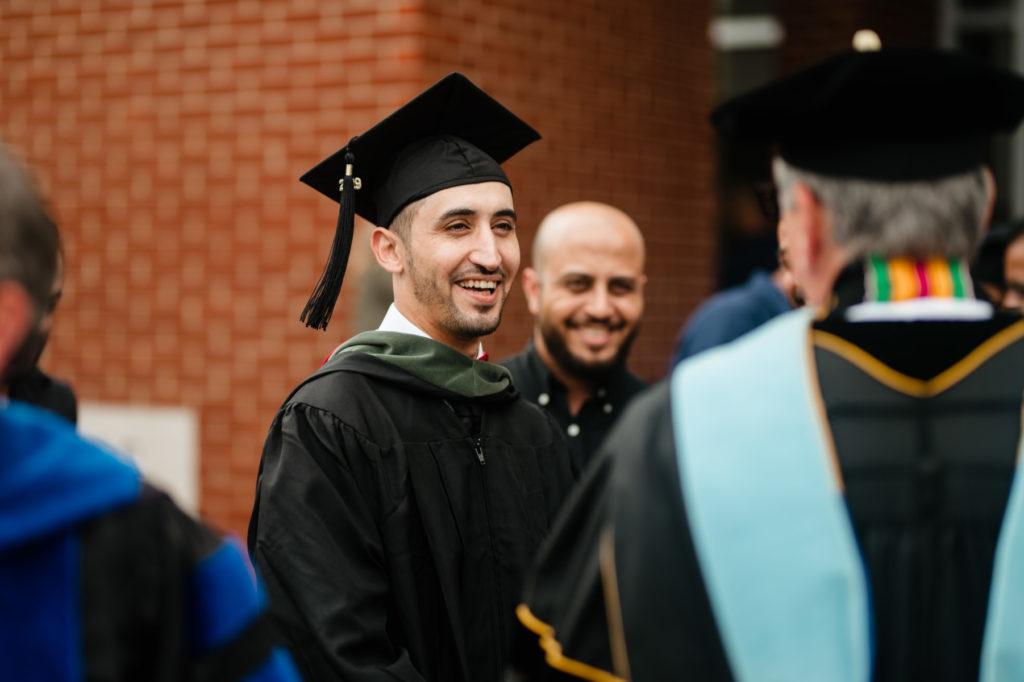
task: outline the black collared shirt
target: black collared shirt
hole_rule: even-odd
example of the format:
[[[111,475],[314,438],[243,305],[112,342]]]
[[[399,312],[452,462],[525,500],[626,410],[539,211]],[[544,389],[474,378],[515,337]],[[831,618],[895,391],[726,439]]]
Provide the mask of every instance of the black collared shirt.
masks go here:
[[[642,390],[647,384],[623,367],[611,375],[583,404],[578,414],[574,415],[570,413],[567,397],[567,390],[551,373],[539,356],[532,341],[522,352],[498,362],[510,371],[514,386],[524,398],[540,406],[549,413],[566,432],[574,470],[581,473],[627,404]]]

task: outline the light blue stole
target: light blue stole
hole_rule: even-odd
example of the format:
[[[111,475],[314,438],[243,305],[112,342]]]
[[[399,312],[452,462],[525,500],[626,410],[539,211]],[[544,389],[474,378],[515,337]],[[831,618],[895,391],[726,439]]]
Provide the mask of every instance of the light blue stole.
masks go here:
[[[980,679],[984,682],[1024,681],[1024,485],[1021,472],[1022,454],[1019,450],[1016,471],[997,546],[983,643]]]
[[[809,331],[811,312],[804,310],[783,315],[733,344],[708,352],[678,366],[672,377],[672,411],[681,483],[691,530],[711,604],[734,675],[740,682],[806,680],[862,682],[871,678],[872,650],[869,587],[849,517],[818,390]],[[1017,475],[997,552],[982,663],[982,681],[1024,680],[1024,489]]]

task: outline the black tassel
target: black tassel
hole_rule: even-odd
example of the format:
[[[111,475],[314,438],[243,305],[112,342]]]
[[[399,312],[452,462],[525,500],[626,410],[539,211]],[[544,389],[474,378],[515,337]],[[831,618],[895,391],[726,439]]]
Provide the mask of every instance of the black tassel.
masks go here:
[[[359,178],[353,178],[354,155],[347,150],[344,157],[345,174],[341,184],[339,214],[329,260],[314,291],[303,309],[300,319],[308,327],[326,330],[340,292],[350,253],[354,231],[355,193],[360,184]]]

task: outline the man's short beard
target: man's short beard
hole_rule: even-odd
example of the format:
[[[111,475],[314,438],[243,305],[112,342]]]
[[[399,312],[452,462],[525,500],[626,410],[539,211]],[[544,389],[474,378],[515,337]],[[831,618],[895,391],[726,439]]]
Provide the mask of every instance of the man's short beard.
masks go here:
[[[452,313],[446,319],[444,325],[447,330],[454,336],[458,338],[469,339],[473,339],[488,336],[494,333],[500,325],[502,310],[499,309],[497,318],[494,322],[472,321],[460,318],[457,311],[449,311]]]
[[[428,277],[422,277],[416,267],[410,254],[407,261],[407,267],[411,276],[414,297],[420,304],[429,307],[438,304],[444,311],[443,318],[437,321],[439,325],[455,338],[469,340],[487,336],[495,332],[500,325],[505,300],[504,298],[497,302],[498,311],[497,318],[493,321],[468,319],[454,304],[451,298],[438,289],[436,282]]]
[[[504,300],[495,304],[498,308],[496,319],[492,322],[485,319],[474,319],[463,315],[459,309],[454,306],[450,300],[444,300],[444,307],[445,313],[443,319],[439,321],[441,326],[455,338],[470,340],[490,335],[494,333],[500,325],[504,304]]]
[[[580,359],[570,351],[558,326],[542,321],[540,325],[540,332],[548,352],[561,370],[576,379],[587,383],[600,384],[624,367],[630,350],[639,330],[639,325],[633,328],[625,338],[615,354],[610,360],[602,362],[588,362]]]

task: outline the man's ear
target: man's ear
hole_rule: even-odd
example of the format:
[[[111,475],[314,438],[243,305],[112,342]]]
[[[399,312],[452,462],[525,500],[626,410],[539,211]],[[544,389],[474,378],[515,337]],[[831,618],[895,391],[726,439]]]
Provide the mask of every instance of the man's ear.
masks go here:
[[[0,375],[21,346],[31,328],[33,320],[33,309],[31,300],[26,290],[19,284],[11,280],[0,281]]]
[[[792,243],[791,248],[794,252],[790,256],[802,259],[806,267],[812,271],[816,269],[827,237],[825,233],[827,226],[824,208],[811,188],[798,180],[792,187],[792,207],[788,218],[792,221],[791,232]]]
[[[536,270],[532,267],[528,267],[523,270],[522,277],[522,285],[529,312],[536,318],[540,312],[540,306],[541,284],[540,277]]]
[[[983,234],[988,231],[994,212],[995,204],[997,196],[997,188],[993,173],[989,167],[986,165],[982,167],[986,187],[987,197],[986,209],[980,226]]]
[[[404,269],[406,245],[398,234],[386,228],[376,227],[371,236],[371,249],[379,265],[386,271],[392,274],[401,274]]]
[[[807,303],[813,306],[827,305],[835,280],[848,259],[847,251],[834,243],[832,233],[831,214],[810,187],[799,181],[794,183],[791,209],[785,218],[791,221],[786,230],[788,239],[787,256],[796,284],[803,293]]]

